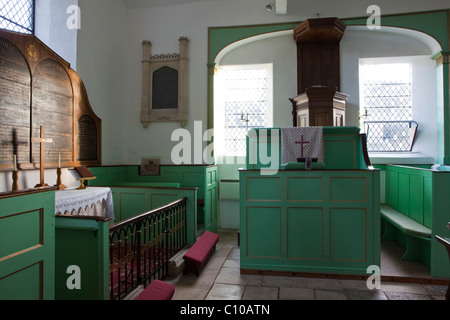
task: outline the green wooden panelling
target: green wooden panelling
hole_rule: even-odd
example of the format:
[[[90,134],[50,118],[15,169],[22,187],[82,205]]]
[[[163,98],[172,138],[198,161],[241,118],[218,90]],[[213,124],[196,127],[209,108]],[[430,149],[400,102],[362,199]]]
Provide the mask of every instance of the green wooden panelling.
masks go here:
[[[246,182],[248,186],[245,199],[248,201],[258,201],[256,200],[265,201],[281,201],[281,179],[278,177],[262,177],[264,178],[256,177],[248,177]]]
[[[324,223],[323,208],[315,208],[287,208],[287,259],[305,259],[324,260]]]
[[[332,177],[329,182],[330,182],[329,200],[332,202],[366,202],[368,194],[367,193],[367,179],[364,177]],[[350,193],[349,190],[353,190]]]
[[[320,164],[313,163],[313,169],[367,169],[363,159],[360,131],[358,127],[323,127],[324,153],[325,162]],[[278,169],[304,169],[304,164],[291,163],[287,166],[282,166],[281,161],[281,139],[280,128],[269,128],[265,129],[253,129],[247,138],[247,154],[249,155],[246,160],[246,169],[259,169],[263,168]],[[260,148],[260,141],[267,145],[266,150]]]
[[[105,300],[109,299],[109,222],[90,219],[68,217],[56,217],[55,284],[55,298],[58,300]],[[71,288],[66,283],[73,284],[75,275],[68,267],[75,266],[79,268],[79,274],[80,288]]]
[[[366,262],[367,260],[368,247],[367,240],[368,235],[367,216],[367,208],[329,208],[329,228],[330,232],[329,236],[330,250],[330,260],[345,261],[349,263],[361,261]],[[355,189],[347,189],[351,191]]]
[[[241,242],[240,246],[241,268],[253,270],[270,270],[300,272],[365,274],[369,265],[380,265],[379,170],[344,170],[280,171],[272,177],[262,176],[259,170],[240,170],[240,226]],[[345,187],[346,193],[341,192]]]
[[[197,188],[197,196],[199,200],[202,200],[203,204],[198,205],[198,221],[204,223],[207,231],[218,232],[219,224],[218,193],[219,192],[218,183],[219,179],[218,172],[218,167],[214,165],[185,166],[181,165],[162,165],[160,168],[160,175],[154,176],[139,175],[139,166],[119,166],[97,167],[90,167],[91,172],[98,178],[89,182],[90,186],[130,187],[155,187],[168,188],[172,187],[189,188]],[[165,204],[174,200],[173,195],[164,196],[164,192],[146,199],[147,203],[144,205],[144,199],[131,199],[145,196],[138,192],[135,196],[129,195],[123,201],[132,203],[121,206],[120,200],[114,202],[116,217],[116,222],[132,216],[129,216],[143,209],[140,205],[153,208]],[[123,214],[116,212],[125,212],[121,209],[128,206],[134,207],[134,200],[136,200],[136,208],[130,210]],[[119,195],[115,195],[113,190],[114,199],[120,199]]]
[[[116,205],[115,216],[125,218],[130,217],[150,211],[175,200],[187,197],[187,215],[186,219],[187,227],[187,243],[192,245],[196,240],[197,228],[197,188],[180,188],[134,187],[111,187],[113,195],[113,200]]]
[[[430,266],[430,272],[432,277],[449,278],[448,271],[450,267],[447,254],[443,246],[435,240],[435,235],[446,236],[450,236],[450,231],[445,227],[450,220],[450,199],[448,192],[450,189],[450,172],[442,171],[435,171],[423,168],[391,165],[386,165],[386,182],[385,195],[386,203],[396,210],[416,221],[431,229],[431,240],[429,244],[424,242],[419,244],[422,248],[422,259],[426,264]],[[395,238],[401,243],[405,245],[405,237],[399,233]]]
[[[287,201],[323,201],[324,191],[324,179],[321,177],[287,177]]]
[[[109,298],[109,222],[69,217],[56,217],[56,266],[55,270],[56,284],[55,294],[57,300],[105,300]],[[197,188],[121,187],[111,187],[116,210],[115,216],[130,217],[146,212],[180,198],[187,197],[187,216],[186,220],[187,230],[187,242],[191,245],[195,242],[197,230],[196,220]],[[66,282],[71,274],[67,274],[67,268],[72,265],[79,266],[81,273],[81,289],[68,289]]]
[[[0,199],[0,300],[16,299],[25,300],[54,299],[55,269],[55,240],[54,191],[47,191],[8,197]]]
[[[246,233],[245,233],[247,241],[244,242],[246,247],[246,256],[250,258],[265,258],[269,259],[273,258],[277,259],[281,259],[281,207],[260,207],[246,206],[245,218],[247,222],[246,227]]]

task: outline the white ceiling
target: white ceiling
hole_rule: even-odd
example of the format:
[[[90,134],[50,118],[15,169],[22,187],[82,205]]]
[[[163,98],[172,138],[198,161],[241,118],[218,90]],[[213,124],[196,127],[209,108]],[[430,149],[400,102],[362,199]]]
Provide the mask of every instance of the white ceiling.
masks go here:
[[[205,2],[218,1],[216,0],[123,0],[124,3],[127,8],[134,8],[151,7],[155,7],[168,6],[175,5],[188,4],[198,2]]]

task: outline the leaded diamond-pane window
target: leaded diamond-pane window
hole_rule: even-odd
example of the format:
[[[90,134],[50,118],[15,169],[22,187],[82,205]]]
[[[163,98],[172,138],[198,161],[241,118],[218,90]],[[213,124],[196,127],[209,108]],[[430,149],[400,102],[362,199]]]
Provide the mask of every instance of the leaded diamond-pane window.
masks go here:
[[[386,63],[360,64],[360,70],[361,92],[361,107],[362,112],[361,119],[367,135],[367,143],[368,151],[410,151],[412,146],[414,136],[417,125],[412,120],[412,85],[411,64],[406,62],[402,63]]]
[[[224,137],[225,135],[225,149],[227,154],[232,155],[244,155],[246,148],[246,136],[249,129],[254,128],[263,128],[268,126],[269,101],[268,94],[268,70],[263,68],[261,69],[227,69],[223,71],[224,83],[225,128]]]
[[[34,34],[34,0],[0,0],[0,28],[23,33],[30,34]]]

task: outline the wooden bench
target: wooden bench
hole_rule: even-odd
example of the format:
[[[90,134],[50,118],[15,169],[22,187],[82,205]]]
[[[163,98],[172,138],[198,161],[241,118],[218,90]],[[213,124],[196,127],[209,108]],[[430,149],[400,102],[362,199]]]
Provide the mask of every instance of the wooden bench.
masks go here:
[[[382,218],[389,223],[385,223],[385,230],[381,240],[396,240],[395,233],[396,232],[395,228],[399,229],[406,237],[406,251],[401,259],[411,261],[418,261],[422,260],[422,241],[431,242],[431,229],[428,228],[389,206],[390,205],[380,204],[380,211]]]
[[[183,273],[187,274],[192,272],[198,275],[203,266],[210,255],[215,248],[216,245],[219,240],[219,235],[208,231],[205,231],[186,253],[183,257],[185,264]]]
[[[176,288],[172,285],[163,281],[155,279],[133,300],[171,300],[173,296]]]

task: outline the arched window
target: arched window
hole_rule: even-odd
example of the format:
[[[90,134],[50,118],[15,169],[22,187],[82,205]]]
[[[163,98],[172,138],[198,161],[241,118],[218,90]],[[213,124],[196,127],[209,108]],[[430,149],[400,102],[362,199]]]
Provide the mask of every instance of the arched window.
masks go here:
[[[243,65],[221,66],[216,75],[215,90],[216,100],[214,126],[215,146],[214,144],[215,155],[222,156],[245,156],[246,152],[246,136],[249,129],[271,127],[273,124],[272,97],[273,85],[272,64],[260,64],[256,65]]]
[[[17,0],[13,1],[9,0],[0,0],[0,28],[27,34],[34,34],[34,22],[35,0]]]

